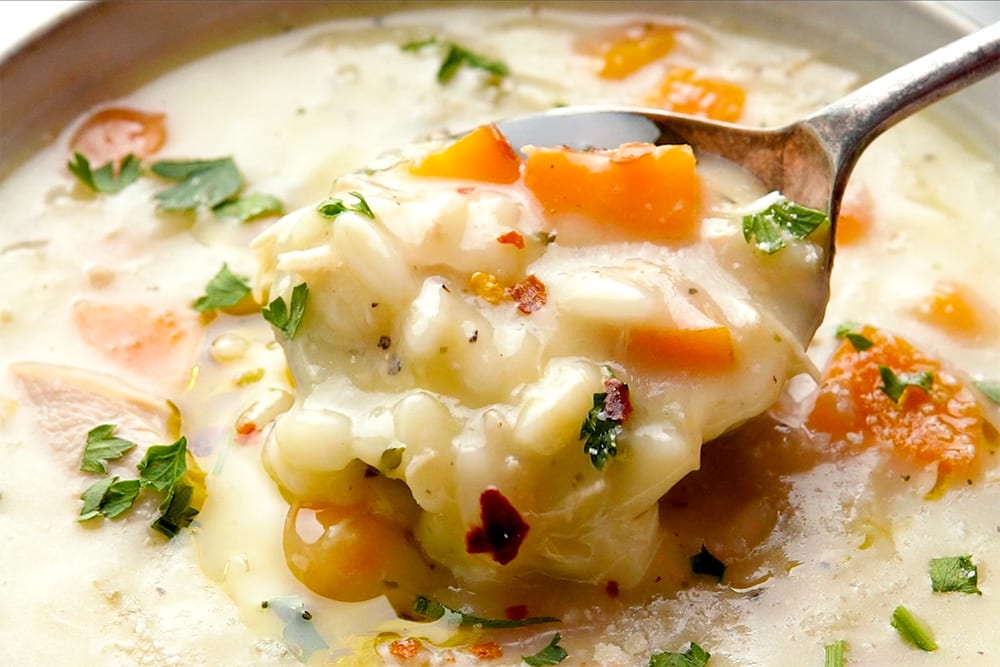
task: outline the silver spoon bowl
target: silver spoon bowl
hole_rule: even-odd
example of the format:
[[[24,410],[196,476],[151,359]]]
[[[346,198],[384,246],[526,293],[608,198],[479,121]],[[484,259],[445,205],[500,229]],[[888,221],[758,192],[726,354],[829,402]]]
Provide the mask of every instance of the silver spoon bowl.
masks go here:
[[[946,45],[863,86],[802,120],[775,129],[757,129],[654,109],[629,107],[565,107],[502,121],[496,124],[514,147],[565,145],[576,149],[616,147],[626,142],[646,142],[656,144],[688,144],[698,153],[711,153],[737,164],[771,190],[778,190],[794,202],[827,212],[834,223],[848,178],[863,150],[885,130],[919,110],[1000,70],[1000,21]],[[823,286],[827,297],[834,250],[832,232]],[[826,298],[821,300],[809,338],[822,321]],[[1000,119],[1000,99],[996,100],[996,119]]]

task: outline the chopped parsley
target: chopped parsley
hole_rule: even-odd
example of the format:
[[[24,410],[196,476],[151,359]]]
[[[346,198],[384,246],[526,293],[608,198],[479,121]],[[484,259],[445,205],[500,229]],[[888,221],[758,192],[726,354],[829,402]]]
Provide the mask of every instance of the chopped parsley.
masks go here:
[[[193,308],[200,312],[207,312],[212,310],[234,306],[248,296],[251,292],[251,288],[247,282],[230,271],[227,264],[223,264],[218,273],[210,280],[205,289],[205,294],[194,301]]]
[[[707,548],[703,545],[699,553],[692,556],[688,559],[692,573],[716,577],[720,582],[723,578],[726,570],[726,565],[707,550]]]
[[[106,462],[120,458],[127,452],[135,447],[136,443],[125,439],[111,436],[115,429],[115,425],[105,424],[92,428],[87,435],[87,439],[80,467],[80,471],[102,474],[107,472]]]
[[[83,183],[96,192],[110,194],[117,193],[138,179],[141,169],[141,160],[132,154],[128,154],[120,161],[117,175],[115,174],[114,163],[110,162],[96,169],[92,169],[88,159],[82,154],[74,151],[74,156],[67,164],[67,168]]]
[[[439,40],[435,37],[415,41],[405,44],[401,47],[403,51],[418,51],[428,46],[439,45],[444,51],[443,59],[437,73],[437,81],[442,84],[448,83],[462,66],[479,69],[498,77],[506,76],[510,73],[507,65],[502,61],[488,58],[473,52],[453,42],[446,40]]]
[[[293,288],[289,306],[282,297],[277,297],[266,307],[262,309],[263,318],[284,333],[289,340],[294,339],[304,314],[308,295],[308,287],[306,283],[300,283]]]
[[[138,465],[142,487],[152,489],[161,493],[170,493],[174,486],[184,475],[187,469],[186,461],[187,443],[186,438],[182,436],[172,444],[149,447],[144,458]]]
[[[929,392],[933,383],[933,374],[928,371],[910,374],[902,373],[898,375],[887,366],[879,365],[879,371],[883,384],[880,388],[894,402],[899,403],[906,387],[918,387]]]
[[[707,665],[711,654],[694,642],[690,642],[688,649],[682,653],[678,652],[663,652],[652,654],[647,667],[703,667]]]
[[[116,476],[111,476],[98,481],[85,490],[81,496],[83,503],[78,521],[82,522],[98,517],[113,519],[128,511],[133,505],[140,490],[140,480],[121,480]]]
[[[980,380],[972,382],[989,400],[996,404],[1000,404],[1000,381],[995,381]]]
[[[905,641],[911,643],[923,651],[935,651],[938,647],[928,629],[920,622],[903,606],[899,606],[894,609],[891,619],[891,624]]]
[[[553,617],[529,617],[521,619],[493,619],[483,618],[454,609],[424,596],[417,596],[414,602],[414,611],[420,615],[435,620],[439,619],[449,613],[460,617],[459,626],[464,627],[491,628],[497,629],[512,628],[547,623],[560,622],[560,619]]]
[[[841,639],[828,644],[824,648],[825,652],[824,667],[844,667],[845,661],[846,641]]]
[[[930,561],[929,573],[933,592],[956,592],[982,595],[982,591],[978,589],[978,573],[977,566],[972,562],[971,555],[935,558]]]
[[[189,526],[199,511],[191,505],[193,494],[193,487],[185,483],[178,483],[171,488],[159,507],[160,516],[150,526],[170,539],[177,535],[181,529]]]
[[[191,211],[201,206],[213,208],[234,196],[243,185],[243,178],[231,157],[209,160],[179,161],[159,161],[150,166],[153,173],[163,178],[177,182],[177,184],[155,195],[159,203],[159,208],[166,211]]]
[[[874,344],[871,340],[859,333],[853,331],[858,325],[853,322],[847,322],[837,327],[835,334],[836,338],[848,340],[857,352],[861,352],[867,350]]]
[[[254,193],[232,200],[224,201],[212,208],[216,216],[226,218],[233,218],[242,223],[247,222],[255,218],[266,215],[281,215],[284,211],[284,205],[278,198],[268,195]]]
[[[532,656],[522,656],[523,662],[533,667],[538,667],[546,665],[553,665],[562,662],[568,655],[567,651],[558,644],[561,638],[560,634],[556,632],[547,646]]]
[[[348,193],[354,197],[357,201],[352,204],[347,204],[341,198],[330,197],[318,205],[316,210],[323,217],[329,219],[334,219],[342,213],[349,211],[356,212],[374,220],[376,216],[365,199],[360,193],[352,191]]]
[[[593,466],[601,471],[609,459],[617,455],[617,440],[622,431],[622,425],[632,410],[629,400],[628,385],[615,378],[611,377],[604,380],[604,386],[607,391],[593,394],[593,405],[584,420],[578,437],[584,442],[584,452],[590,456]]]
[[[824,212],[799,205],[784,197],[780,197],[761,211],[743,216],[742,227],[744,239],[767,254],[774,254],[786,246],[784,235],[789,234],[796,239],[804,239],[824,223],[829,221]]]

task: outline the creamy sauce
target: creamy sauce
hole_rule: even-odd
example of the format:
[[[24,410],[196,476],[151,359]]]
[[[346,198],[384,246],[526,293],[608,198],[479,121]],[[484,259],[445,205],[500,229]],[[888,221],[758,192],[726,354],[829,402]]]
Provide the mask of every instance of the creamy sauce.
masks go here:
[[[634,585],[617,590],[592,572],[572,578],[599,581],[598,586],[529,576],[511,583],[456,584],[448,577],[430,582],[426,595],[486,617],[503,617],[507,608],[524,604],[529,615],[558,615],[562,624],[472,636],[443,622],[427,627],[400,619],[385,598],[349,604],[322,598],[292,576],[282,544],[289,505],[261,462],[266,433],[237,434],[237,423],[270,418],[289,407],[293,391],[273,330],[257,316],[196,319],[192,337],[173,348],[170,372],[122,363],[122,356],[79,335],[78,302],[130,304],[185,314],[223,262],[247,278],[259,268],[250,244],[274,219],[238,225],[201,210],[195,215],[155,213],[153,196],[165,185],[146,177],[115,195],[93,195],[64,169],[75,125],[0,185],[0,365],[0,530],[0,657],[8,664],[297,664],[282,638],[287,623],[260,602],[297,594],[313,616],[309,622],[337,659],[367,663],[394,659],[379,632],[469,643],[499,642],[504,665],[539,650],[557,629],[570,656],[564,664],[646,665],[651,654],[696,641],[712,653],[712,665],[818,665],[828,642],[847,639],[850,660],[862,664],[995,664],[1000,650],[989,631],[1000,610],[993,569],[1000,560],[1000,478],[995,441],[986,437],[971,479],[930,498],[935,470],[903,463],[876,449],[841,458],[796,426],[812,381],[794,384],[774,412],[705,447],[701,470],[685,478],[658,503],[662,537]],[[656,64],[619,81],[595,77],[595,56],[580,47],[580,35],[598,34],[607,20],[552,11],[508,10],[393,15],[382,20],[320,25],[220,52],[164,76],[112,105],[166,113],[167,140],[154,159],[234,158],[252,191],[278,195],[290,212],[327,197],[335,180],[414,140],[564,103],[641,102],[664,73]],[[863,321],[899,333],[961,375],[1000,380],[997,307],[989,301],[1000,289],[993,248],[1000,247],[997,165],[978,158],[929,121],[917,117],[890,131],[867,151],[852,181],[852,192],[871,195],[871,220],[858,240],[839,247],[828,315],[809,354],[820,368],[834,347],[834,329],[845,320]],[[96,479],[79,472],[79,450],[93,425],[113,422],[142,448],[185,434],[207,478],[207,501],[193,526],[168,543],[145,527],[156,514],[155,502],[145,501],[120,520],[78,524],[79,494]],[[664,62],[737,83],[748,92],[742,122],[774,125],[797,117],[850,88],[856,78],[799,50],[683,23]],[[457,42],[504,59],[514,74],[495,86],[469,68],[444,87],[433,79],[440,61],[437,51],[402,52],[399,45],[443,31]],[[931,593],[926,564],[933,557],[973,554],[983,596]],[[920,309],[942,284],[957,284],[979,298],[977,329],[955,331]],[[929,623],[940,648],[925,654],[903,643],[888,620],[900,603]],[[723,583],[691,574],[688,560],[703,544],[730,566]],[[111,466],[116,475],[134,468],[138,453]],[[983,413],[996,424],[997,408],[984,400]],[[479,662],[459,647],[457,660]],[[325,664],[326,654],[318,650],[310,663]]]

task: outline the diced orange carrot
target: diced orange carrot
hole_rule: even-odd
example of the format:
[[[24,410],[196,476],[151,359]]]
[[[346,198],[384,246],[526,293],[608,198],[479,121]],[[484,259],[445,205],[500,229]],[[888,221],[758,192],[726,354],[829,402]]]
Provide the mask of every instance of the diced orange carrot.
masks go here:
[[[584,44],[581,50],[601,57],[600,77],[608,79],[622,79],[667,55],[675,45],[675,28],[663,25],[644,23],[627,25],[602,33],[595,44]]]
[[[183,310],[156,309],[140,304],[114,304],[80,300],[74,306],[73,313],[77,330],[86,343],[125,367],[142,374],[171,381],[188,378],[199,347],[203,330],[199,315],[193,311]]]
[[[747,94],[743,88],[733,83],[718,79],[696,77],[694,70],[685,68],[672,68],[657,90],[647,98],[647,103],[670,111],[709,118],[721,121],[734,122],[740,119]]]
[[[847,339],[840,345],[826,368],[807,422],[812,430],[830,435],[835,442],[846,448],[886,446],[903,459],[922,465],[936,463],[939,481],[966,474],[974,463],[983,431],[981,411],[972,393],[937,361],[923,354],[901,338],[867,326],[858,332],[873,344],[861,352]],[[899,378],[904,374],[931,373],[933,380],[929,391],[919,387],[906,387],[897,403],[884,392],[879,366],[890,368]]]
[[[642,143],[631,143],[612,150],[583,152],[564,148],[526,147],[525,184],[534,194],[549,218],[570,214],[579,214],[600,225],[613,228],[631,236],[656,242],[687,240],[692,236],[698,223],[699,181],[695,169],[695,157],[689,145],[659,146]]]
[[[130,153],[140,158],[145,158],[155,153],[162,145],[166,138],[165,116],[161,113],[150,113],[127,108],[105,108],[92,115],[77,129],[70,142],[70,149],[82,153],[95,166],[102,166],[110,162],[117,163]]]
[[[521,160],[501,132],[494,125],[485,125],[477,128],[440,151],[427,156],[418,164],[411,166],[411,173],[423,177],[458,179],[504,184],[514,183],[520,176]]]
[[[836,245],[845,246],[857,244],[869,235],[873,222],[873,204],[871,196],[868,190],[862,187],[854,188],[849,185],[845,194],[836,223]]]
[[[676,370],[700,372],[715,372],[725,370],[733,366],[735,359],[732,337],[728,328],[720,326],[700,329],[632,329],[626,334],[625,361],[626,365],[662,370]]]
[[[955,282],[941,282],[913,309],[916,316],[924,322],[952,336],[971,342],[988,340],[995,337],[1000,326],[997,313],[968,285]]]

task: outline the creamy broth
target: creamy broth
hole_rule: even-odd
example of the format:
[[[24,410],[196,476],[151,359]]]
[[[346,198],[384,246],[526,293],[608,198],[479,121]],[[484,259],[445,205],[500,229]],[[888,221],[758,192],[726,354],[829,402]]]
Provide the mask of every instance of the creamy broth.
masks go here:
[[[201,316],[190,307],[224,262],[242,278],[261,274],[257,297],[271,281],[267,245],[332,194],[377,192],[381,176],[354,173],[405,147],[502,118],[561,104],[644,103],[670,68],[687,68],[747,91],[739,120],[752,125],[776,125],[796,118],[847,91],[858,79],[808,52],[661,16],[656,23],[670,27],[670,48],[648,65],[618,79],[595,74],[631,18],[508,8],[409,13],[309,27],[209,55],[106,105],[166,114],[166,141],[149,161],[234,157],[250,192],[276,195],[292,213],[283,223],[267,216],[242,225],[210,213],[157,213],[154,195],[170,184],[145,176],[116,194],[93,194],[66,170],[70,141],[86,114],[0,185],[0,435],[1,655],[5,664],[298,664],[290,645],[314,648],[308,664],[416,664],[453,659],[462,664],[517,664],[560,632],[568,664],[645,665],[657,651],[680,651],[692,640],[712,653],[711,665],[821,665],[824,645],[844,638],[850,664],[995,664],[1000,647],[988,631],[1000,612],[994,577],[1000,558],[1000,471],[996,458],[997,405],[977,394],[982,423],[977,460],[966,476],[940,486],[936,468],[874,448],[847,452],[803,426],[816,385],[805,375],[792,382],[771,411],[704,447],[687,450],[675,477],[652,490],[643,536],[610,571],[611,554],[567,570],[538,558],[515,578],[487,558],[487,575],[433,545],[455,527],[420,536],[423,549],[458,573],[403,571],[424,586],[420,593],[483,617],[557,616],[561,623],[477,632],[397,617],[403,594],[352,603],[325,598],[295,577],[283,544],[290,503],[328,501],[340,492],[308,465],[302,491],[276,463],[274,417],[297,414],[315,387],[303,380],[316,360],[344,364],[321,350],[297,351],[256,313]],[[890,131],[869,149],[853,176],[848,202],[868,217],[839,245],[829,308],[808,356],[822,370],[838,342],[834,331],[845,321],[867,323],[902,336],[962,380],[1000,380],[1000,314],[992,301],[1000,286],[994,255],[1000,241],[997,167],[919,116]],[[89,429],[108,422],[140,447],[107,466],[114,475],[133,476],[145,447],[173,442],[182,433],[205,476],[206,499],[194,523],[169,542],[147,527],[159,512],[151,494],[120,519],[79,522],[80,494],[99,477],[78,471]],[[501,80],[465,66],[444,86],[434,80],[442,55],[435,47],[406,52],[399,46],[435,35],[504,61],[512,72]],[[701,397],[716,391],[726,416],[697,432],[712,438],[764,408],[777,394],[727,380],[730,393],[691,382]],[[926,569],[931,558],[966,554],[978,565],[980,595],[932,593]],[[903,642],[888,620],[901,604],[929,625],[940,648],[927,654]],[[135,362],[141,346],[129,326],[146,318],[176,333],[155,363]],[[746,205],[764,193],[705,164],[698,168],[706,183]],[[550,275],[574,262],[615,265],[615,248],[567,248]],[[88,335],[87,314],[107,315],[107,304],[127,308],[112,340]],[[729,566],[722,581],[692,573],[688,560],[704,546]],[[809,368],[790,349],[777,357],[783,377]],[[737,209],[707,203],[708,216],[738,221]],[[475,407],[504,402],[476,384]],[[585,394],[601,390],[597,353]],[[420,638],[420,651],[410,659],[397,639]],[[315,375],[333,387],[340,376],[321,364]],[[416,405],[414,420],[430,422],[435,406]],[[293,531],[313,532],[323,520],[307,516]],[[622,532],[604,535],[606,551],[626,542]],[[760,405],[731,414],[749,392]],[[419,185],[405,179],[390,185],[420,194]],[[475,508],[474,496],[441,501]],[[343,410],[336,391],[328,390],[327,405]],[[353,404],[355,424],[372,416]],[[361,435],[378,436],[374,417]],[[370,196],[380,216],[389,204]],[[530,386],[537,374],[509,382]],[[289,294],[290,282],[266,295]],[[771,284],[772,305],[784,302]]]

